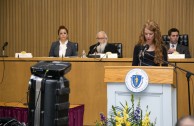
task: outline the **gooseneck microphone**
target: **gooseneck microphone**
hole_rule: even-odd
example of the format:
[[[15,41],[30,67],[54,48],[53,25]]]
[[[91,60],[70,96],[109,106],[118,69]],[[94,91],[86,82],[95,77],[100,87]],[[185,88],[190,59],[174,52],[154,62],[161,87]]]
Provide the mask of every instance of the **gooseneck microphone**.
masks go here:
[[[149,49],[149,45],[147,43],[143,48],[142,54],[143,58],[144,56],[145,51]]]
[[[4,51],[6,46],[8,45],[8,42],[5,42],[2,47],[2,56],[0,57],[8,57],[6,56],[5,55],[5,51]]]
[[[5,42],[3,45],[2,49],[5,50],[5,48],[8,44],[8,42]]]
[[[144,47],[144,51],[148,50],[149,49],[149,45],[147,43]]]
[[[97,42],[97,43],[93,48],[91,52],[92,55],[96,50],[97,46],[101,45],[100,44],[100,42]]]
[[[149,49],[149,45],[147,43],[145,46],[141,46],[140,49],[139,55],[138,55],[140,63],[139,64],[141,67],[142,63],[142,58],[144,57],[145,51]]]

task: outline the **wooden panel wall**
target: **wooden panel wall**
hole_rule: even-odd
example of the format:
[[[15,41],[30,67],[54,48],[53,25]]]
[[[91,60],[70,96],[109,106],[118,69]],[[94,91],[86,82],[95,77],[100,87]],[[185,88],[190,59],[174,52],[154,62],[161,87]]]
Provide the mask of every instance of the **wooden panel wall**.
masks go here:
[[[0,0],[0,47],[6,41],[10,42],[5,52],[10,56],[14,56],[14,52],[19,52],[23,50],[33,53],[33,56],[39,57],[40,56],[47,56],[50,48],[51,42],[55,41],[58,37],[57,32],[59,25],[65,25],[69,30],[69,40],[79,43],[79,55],[83,49],[88,50],[90,45],[96,42],[96,33],[101,30],[103,30],[107,32],[110,42],[122,42],[124,47],[123,51],[124,57],[132,57],[133,48],[138,39],[140,31],[143,25],[148,19],[152,19],[159,23],[162,34],[167,34],[168,29],[172,27],[177,27],[181,33],[185,33],[189,34],[190,40],[190,46],[189,46],[192,56],[194,56],[194,44],[192,43],[194,40],[194,1],[192,0]]]

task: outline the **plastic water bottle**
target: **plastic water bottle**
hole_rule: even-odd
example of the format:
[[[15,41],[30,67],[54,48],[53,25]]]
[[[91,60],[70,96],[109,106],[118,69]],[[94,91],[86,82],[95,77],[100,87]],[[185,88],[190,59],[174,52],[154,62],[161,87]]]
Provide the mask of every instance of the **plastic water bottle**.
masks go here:
[[[86,58],[86,53],[84,49],[82,52],[82,58]]]

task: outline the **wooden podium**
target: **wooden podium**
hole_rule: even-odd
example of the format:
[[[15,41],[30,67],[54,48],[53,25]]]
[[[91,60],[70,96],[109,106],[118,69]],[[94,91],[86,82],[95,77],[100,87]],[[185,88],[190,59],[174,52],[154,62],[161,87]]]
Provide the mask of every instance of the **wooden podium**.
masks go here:
[[[137,106],[137,101],[138,103],[139,98],[141,98],[141,107],[143,110],[143,115],[145,115],[146,110],[146,106],[148,106],[148,111],[151,111],[150,118],[153,123],[156,118],[156,126],[174,126],[177,120],[177,109],[176,90],[176,86],[174,83],[174,72],[172,67],[165,67],[143,66],[105,66],[105,75],[104,80],[107,84],[107,114],[109,115],[112,105],[115,106],[121,106],[121,104],[119,103],[125,104],[126,100],[128,103],[130,107],[131,105],[131,94],[133,93],[134,95],[135,102],[135,106]],[[128,72],[134,68],[138,68],[144,70],[147,74],[149,79],[148,86],[144,91],[138,93],[134,93],[130,91],[126,86],[125,83],[125,78]]]

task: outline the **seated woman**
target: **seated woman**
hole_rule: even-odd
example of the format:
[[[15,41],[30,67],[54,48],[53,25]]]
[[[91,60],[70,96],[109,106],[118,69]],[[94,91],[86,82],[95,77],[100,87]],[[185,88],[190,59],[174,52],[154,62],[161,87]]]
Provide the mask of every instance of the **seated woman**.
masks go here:
[[[158,25],[158,24],[153,21],[149,21],[147,22],[146,22],[140,34],[138,43],[137,44],[134,49],[133,56],[133,60],[132,65],[135,66],[166,66],[168,65],[164,62],[167,61],[167,52],[166,48],[163,44],[161,34],[160,29]],[[141,47],[145,47],[146,44],[148,47],[148,49],[147,50]]]
[[[64,57],[73,56],[77,56],[77,53],[76,48],[74,43],[73,43],[68,40],[68,29],[64,26],[60,26],[58,30],[59,40],[56,41],[52,43],[49,54],[49,57]]]
[[[107,42],[108,40],[107,34],[103,31],[101,31],[97,33],[96,38],[98,42],[98,43],[91,46],[90,47],[90,51],[89,49],[88,56],[89,54],[98,53],[107,53],[105,52],[117,53],[118,55],[117,47],[112,44],[110,44]]]

